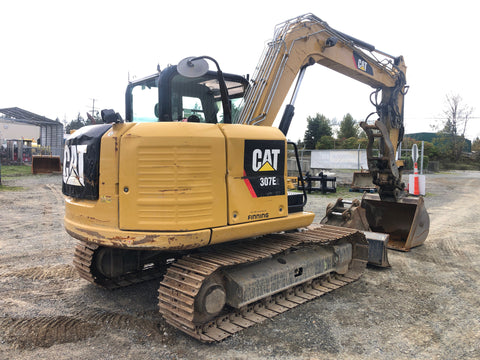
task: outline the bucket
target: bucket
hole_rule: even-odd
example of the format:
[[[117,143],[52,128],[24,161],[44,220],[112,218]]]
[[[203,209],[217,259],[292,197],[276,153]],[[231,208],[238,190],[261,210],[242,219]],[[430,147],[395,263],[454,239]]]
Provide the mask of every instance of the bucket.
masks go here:
[[[376,189],[376,187],[373,183],[373,179],[371,173],[368,171],[362,171],[360,172],[354,172],[351,187],[352,190],[372,190]]]
[[[60,156],[53,156],[37,155],[32,157],[32,174],[40,174],[61,172],[62,171],[61,167]]]
[[[405,251],[409,251],[412,248],[421,245],[427,239],[429,228],[429,216],[425,207],[423,197],[405,197],[395,202],[386,201],[382,201],[378,194],[364,194],[361,205],[366,211],[365,215],[371,230],[375,232],[387,233],[391,236],[388,244],[388,248]]]

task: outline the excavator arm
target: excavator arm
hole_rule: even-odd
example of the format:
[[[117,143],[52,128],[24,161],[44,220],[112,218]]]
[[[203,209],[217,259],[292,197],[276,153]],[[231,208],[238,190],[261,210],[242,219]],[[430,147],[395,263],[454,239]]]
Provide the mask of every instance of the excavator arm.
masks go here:
[[[376,107],[377,120],[373,122],[364,121],[361,125],[369,139],[367,151],[368,164],[375,184],[379,186],[379,193],[383,200],[396,201],[402,194],[401,176],[398,167],[404,164],[395,160],[396,149],[404,134],[403,117],[403,103],[406,87],[406,68],[403,57],[394,57],[378,50],[373,46],[336,30],[313,14],[307,14],[287,21],[276,27],[273,40],[268,44],[253,77],[252,83],[247,91],[243,108],[236,123],[268,126],[272,125],[295,79],[299,79],[290,104],[287,107],[279,127],[287,135],[294,109],[293,105],[300,82],[307,67],[317,63],[370,86],[375,89],[372,95],[372,101]],[[379,139],[379,154],[374,154],[373,148],[375,139]],[[381,101],[377,101],[381,93]]]
[[[422,198],[406,197],[401,172],[404,162],[396,159],[397,148],[402,140],[404,132],[403,110],[406,91],[406,66],[402,56],[395,57],[378,50],[374,46],[331,28],[328,24],[312,14],[306,14],[287,21],[277,26],[272,41],[268,43],[252,78],[252,82],[246,93],[244,105],[236,122],[243,124],[272,126],[283,103],[293,83],[297,79],[290,104],[287,105],[278,128],[286,135],[288,131],[294,111],[294,104],[299,87],[307,67],[317,63],[363,83],[374,89],[370,99],[376,109],[360,125],[368,137],[367,151],[367,162],[373,182],[378,188],[378,194],[364,194],[361,204],[357,202],[348,207],[341,199],[327,208],[327,213],[322,223],[388,234],[389,238],[375,239],[369,237],[370,249],[378,254],[368,258],[371,263],[388,265],[386,258],[386,246],[401,250],[408,250],[423,243],[428,235],[429,225],[429,218]],[[372,263],[371,257],[377,259]]]

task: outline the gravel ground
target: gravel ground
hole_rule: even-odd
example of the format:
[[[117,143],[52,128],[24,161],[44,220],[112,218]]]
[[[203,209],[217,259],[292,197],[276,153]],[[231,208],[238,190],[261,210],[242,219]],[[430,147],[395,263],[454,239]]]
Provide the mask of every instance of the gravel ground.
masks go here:
[[[480,244],[478,238],[480,212],[475,205],[480,198],[480,172],[454,172],[446,174],[427,175],[426,205],[431,219],[430,235],[424,245],[406,253],[389,251],[390,269],[368,268],[360,280],[237,334],[218,344],[204,345],[167,325],[156,311],[158,280],[114,291],[106,291],[89,284],[77,276],[71,263],[75,241],[66,234],[63,228],[63,202],[60,175],[44,175],[1,179],[5,185],[21,186],[24,190],[0,192],[0,359],[112,359],[125,358],[148,359],[388,359],[480,359]],[[317,212],[316,222],[323,216],[327,202],[334,202],[335,196],[310,195],[308,209]],[[348,183],[351,173],[341,172],[336,176]],[[361,197],[356,193],[348,193],[352,197]]]

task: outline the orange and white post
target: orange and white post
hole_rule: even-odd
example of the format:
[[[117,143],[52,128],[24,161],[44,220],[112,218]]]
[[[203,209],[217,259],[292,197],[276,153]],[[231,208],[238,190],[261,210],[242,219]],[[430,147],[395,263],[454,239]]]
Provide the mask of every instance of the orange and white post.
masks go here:
[[[420,184],[418,170],[417,162],[415,162],[414,165],[414,186],[413,195],[417,195],[416,196],[420,195]]]
[[[414,173],[409,175],[409,179],[408,190],[409,194],[416,196],[425,195],[425,175],[419,175],[417,161],[419,157],[418,152],[418,148],[415,143],[412,148],[412,158],[414,165]]]

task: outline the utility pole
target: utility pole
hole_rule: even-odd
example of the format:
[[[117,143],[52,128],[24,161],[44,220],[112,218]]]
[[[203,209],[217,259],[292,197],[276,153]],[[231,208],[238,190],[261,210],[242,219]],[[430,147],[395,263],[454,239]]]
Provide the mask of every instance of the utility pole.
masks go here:
[[[92,116],[95,117],[95,103],[96,99],[92,98],[91,101],[92,99]]]

